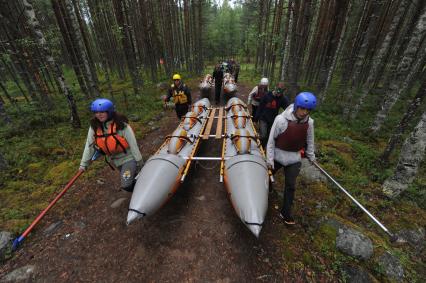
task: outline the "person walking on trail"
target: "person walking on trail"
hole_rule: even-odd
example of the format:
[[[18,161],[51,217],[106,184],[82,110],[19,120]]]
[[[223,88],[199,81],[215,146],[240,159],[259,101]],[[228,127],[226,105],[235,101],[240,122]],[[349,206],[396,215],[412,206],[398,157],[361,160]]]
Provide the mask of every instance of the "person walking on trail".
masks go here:
[[[120,170],[121,189],[132,193],[136,181],[135,177],[144,163],[133,131],[130,125],[127,117],[115,111],[114,105],[109,99],[101,98],[92,102],[91,109],[95,116],[90,120],[90,125],[79,169],[85,171],[88,167],[93,157],[97,152],[105,155],[106,161],[112,168],[116,167]]]
[[[294,225],[295,223],[292,213],[292,209],[295,190],[296,179],[299,174],[301,166],[301,150],[305,148],[305,155],[311,163],[315,160],[314,145],[314,121],[309,114],[316,106],[316,98],[314,94],[309,92],[301,92],[296,97],[294,103],[287,107],[285,111],[276,117],[271,130],[267,146],[267,166],[275,172],[282,167],[284,168],[285,181],[283,203],[280,215],[286,225]]]
[[[240,64],[236,62],[234,68],[234,72],[233,74],[235,81],[236,84],[238,82],[238,78],[240,70]]]
[[[256,110],[260,103],[260,101],[264,95],[268,92],[268,88],[269,82],[268,78],[264,77],[260,81],[259,85],[254,87],[250,93],[249,92],[248,98],[247,105],[251,105],[252,109],[252,114],[254,123],[255,122],[257,122],[256,118]]]
[[[286,96],[284,96],[285,87],[283,82],[279,82],[276,87],[273,91],[269,91],[261,100],[258,108],[257,108],[255,120],[259,121],[259,134],[262,146],[266,148],[270,132],[275,118],[278,114],[281,107],[284,111],[288,106],[289,102]]]
[[[224,74],[220,64],[217,64],[213,72],[212,77],[214,78],[215,84],[215,104],[217,105],[220,103],[222,87],[223,79]]]
[[[165,100],[167,103],[172,97],[175,104],[175,108],[177,116],[180,120],[188,111],[189,107],[192,103],[192,99],[190,89],[183,83],[179,74],[174,74],[173,79],[174,83],[173,83],[168,91],[168,94]]]

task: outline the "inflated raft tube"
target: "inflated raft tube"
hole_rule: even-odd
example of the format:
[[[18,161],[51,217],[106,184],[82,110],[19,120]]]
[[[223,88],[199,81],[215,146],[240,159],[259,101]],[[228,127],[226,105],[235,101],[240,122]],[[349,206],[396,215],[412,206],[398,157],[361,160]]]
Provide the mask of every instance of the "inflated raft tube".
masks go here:
[[[224,157],[227,159],[224,166],[224,183],[235,211],[241,220],[254,235],[258,238],[262,228],[268,207],[269,181],[268,168],[263,154],[258,145],[257,140],[251,119],[246,109],[246,105],[238,98],[232,98],[227,102],[226,131],[228,135],[226,140]]]
[[[172,197],[181,183],[181,177],[190,156],[197,150],[199,137],[206,123],[209,112],[210,102],[205,98],[198,101],[191,107],[191,111],[186,114],[182,121],[176,129],[166,140],[157,152],[149,158],[136,178],[136,182],[130,203],[127,219],[127,224],[129,224],[137,219],[152,215]]]

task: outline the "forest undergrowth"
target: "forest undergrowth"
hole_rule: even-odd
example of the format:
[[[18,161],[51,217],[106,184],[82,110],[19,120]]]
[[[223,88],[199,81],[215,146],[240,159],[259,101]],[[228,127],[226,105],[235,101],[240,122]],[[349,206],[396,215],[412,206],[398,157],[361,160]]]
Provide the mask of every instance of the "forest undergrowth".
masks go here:
[[[0,145],[4,150],[7,168],[0,178],[0,230],[7,230],[19,234],[61,189],[64,185],[77,171],[91,116],[89,109],[89,101],[79,94],[74,82],[73,87],[83,127],[79,129],[71,129],[69,121],[68,109],[63,98],[59,96],[53,96],[56,106],[54,111],[39,111],[35,105],[20,104],[20,109],[8,107],[8,113],[15,122],[10,126],[1,126],[0,131]],[[392,172],[395,161],[388,167],[382,167],[378,161],[381,152],[386,144],[386,129],[379,137],[371,138],[366,126],[372,117],[367,114],[374,108],[374,101],[368,101],[359,120],[351,121],[341,118],[338,102],[339,93],[336,86],[332,86],[327,101],[312,114],[315,121],[316,152],[319,163],[375,215],[393,231],[397,231],[406,228],[414,229],[426,226],[425,200],[426,172],[425,164],[423,164],[416,180],[402,196],[395,200],[390,200],[381,193],[381,184]],[[304,184],[303,180],[299,180],[301,202],[307,209],[302,221],[309,233],[302,235],[293,233],[282,238],[282,245],[290,246],[297,241],[302,244],[287,249],[283,255],[288,270],[304,267],[315,272],[341,272],[342,266],[354,260],[336,251],[335,246],[336,228],[318,221],[325,218],[336,219],[350,226],[355,226],[373,240],[375,248],[386,250],[391,249],[400,259],[406,270],[407,278],[417,281],[424,276],[424,253],[419,253],[411,247],[392,247],[382,232],[335,188],[327,187],[322,184]],[[139,97],[125,93],[131,93],[131,83],[115,80],[112,85],[113,95],[109,94],[106,84],[100,90],[115,102],[119,111],[127,114],[135,128],[144,129],[147,123],[162,111],[162,102],[160,98],[164,91],[157,88],[155,84],[148,82]],[[258,75],[251,73],[251,65],[242,67],[241,83],[250,86],[257,85]],[[380,278],[384,271],[376,264],[377,258],[363,263],[358,262]],[[95,175],[97,170],[105,165],[98,161],[82,178],[89,179]],[[193,87],[200,78],[194,77],[187,80]],[[136,131],[137,138],[142,138],[144,131]],[[399,119],[397,108],[392,116],[395,120]],[[67,76],[72,82],[76,79],[68,72]],[[282,184],[282,176],[277,176],[278,184]],[[170,83],[165,77],[162,81]],[[213,68],[209,66],[207,72]]]

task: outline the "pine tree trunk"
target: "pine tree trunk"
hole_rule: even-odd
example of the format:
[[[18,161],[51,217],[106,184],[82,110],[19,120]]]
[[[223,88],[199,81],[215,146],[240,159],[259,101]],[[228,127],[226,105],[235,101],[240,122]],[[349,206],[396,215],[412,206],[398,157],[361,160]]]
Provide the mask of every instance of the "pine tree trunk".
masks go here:
[[[188,0],[183,0],[183,6],[184,26],[185,49],[187,50],[187,69],[192,72],[192,63],[191,54],[190,49],[191,51],[190,36],[190,16],[189,9]]]
[[[311,1],[305,1],[301,3],[296,0],[294,8],[294,23],[292,32],[290,49],[289,70],[288,82],[290,95],[293,97],[300,91],[298,82],[301,65],[303,61],[303,54],[306,43],[307,38],[306,36],[309,30],[309,25],[307,21],[310,10],[310,5]]]
[[[410,135],[405,141],[400,152],[399,160],[393,175],[384,182],[383,187],[383,192],[389,197],[394,198],[406,190],[413,181],[418,171],[419,167],[425,156],[426,142],[426,111],[422,116],[419,122]]]
[[[401,139],[402,134],[404,133],[415,114],[417,110],[424,100],[426,93],[426,70],[423,73],[423,82],[416,95],[412,100],[403,116],[403,117],[397,126],[389,140],[386,148],[380,157],[380,161],[385,164],[387,164],[390,156],[394,149]]]
[[[397,68],[403,57],[403,55],[410,41],[412,32],[416,25],[421,12],[420,3],[424,0],[417,0],[412,0],[407,12],[401,24],[400,30],[397,34],[393,48],[393,50],[390,55],[390,59],[386,66],[379,71],[378,77],[373,88],[375,88],[380,84],[382,85],[382,89],[385,90],[389,87],[390,83],[394,78]]]
[[[409,85],[410,85],[412,80],[418,72],[423,63],[424,58],[426,55],[426,42],[423,42],[423,37],[426,33],[426,6],[423,10],[421,15],[417,22],[416,26],[413,31],[412,35],[401,61],[398,65],[396,73],[386,92],[385,93],[386,95],[379,111],[376,115],[375,119],[370,129],[375,133],[379,131],[385,120],[389,112],[402,93],[404,93]]]
[[[197,74],[202,74],[204,67],[204,63],[203,44],[203,29],[204,25],[203,16],[203,11],[202,6],[203,2],[204,1],[200,0],[198,2],[198,36],[197,40],[198,48],[197,46],[199,59],[198,62],[198,69]]]
[[[72,0],[64,0],[67,13],[75,39],[74,44],[79,47],[81,57],[79,58],[83,66],[83,69],[91,95],[94,96],[100,96],[100,94],[96,81],[92,75],[92,72],[90,66],[89,60],[87,56],[85,45],[81,34],[79,25],[74,12],[73,7]]]
[[[357,57],[358,52],[365,32],[367,19],[369,18],[369,12],[368,14],[370,4],[372,0],[364,0],[364,1],[360,15],[357,27],[354,33],[349,36],[351,40],[348,50],[344,59],[342,70],[342,74],[341,81],[345,86],[352,76],[353,68],[355,64]]]
[[[337,47],[335,53],[334,53],[332,61],[328,71],[327,77],[324,88],[323,89],[320,93],[319,95],[321,103],[322,102],[324,102],[326,97],[327,93],[329,87],[336,67],[337,61],[338,58],[343,45],[343,40],[346,33],[346,29],[349,17],[351,13],[352,9],[352,0],[349,0],[346,13],[340,35],[339,36]]]
[[[20,110],[19,106],[16,101],[9,93],[7,89],[3,83],[4,82],[0,81],[0,88],[4,93],[6,97],[10,104],[15,106],[18,110]]]
[[[133,51],[132,46],[131,40],[129,37],[128,27],[125,23],[124,6],[125,2],[118,0],[113,0],[115,16],[118,24],[121,30],[122,39],[122,43],[128,68],[132,79],[134,94],[139,96],[139,90],[141,86],[141,82],[139,76],[136,65],[136,57]]]
[[[263,31],[263,21],[265,12],[266,0],[261,0],[257,3],[259,3],[259,7],[258,9],[259,13],[257,26],[258,36],[259,37],[262,35]],[[261,56],[262,52],[262,38],[260,38],[257,41],[256,57],[255,66],[255,71],[259,70],[258,69],[259,60]]]
[[[3,13],[0,13],[0,18],[3,24],[1,26],[6,43],[5,45],[11,56],[22,63],[22,67],[29,80],[32,90],[36,90],[40,96],[39,98],[35,95],[35,91],[30,93],[35,102],[42,103],[39,105],[45,106],[47,110],[51,110],[53,106],[46,86],[41,78],[38,66],[34,65],[35,56],[31,56],[32,53],[28,46],[21,43],[21,39],[25,36],[20,26],[15,23],[13,17],[14,13],[12,12],[8,2],[0,2],[1,6],[0,7]],[[32,88],[33,84],[36,88]]]
[[[0,95],[0,116],[3,121],[5,124],[9,124],[11,123],[11,119],[10,118],[7,114],[4,107],[4,103],[5,103],[2,97]],[[3,155],[2,157],[0,154],[0,165],[5,163],[1,162],[4,161]],[[0,81],[0,85],[2,85],[1,83]]]
[[[355,90],[358,88],[360,83],[362,74],[363,66],[366,62],[366,58],[371,47],[372,41],[372,37],[377,37],[377,30],[378,14],[380,10],[381,4],[380,0],[370,0],[369,14],[368,19],[365,20],[366,29],[360,38],[360,45],[357,51],[357,57],[354,64],[351,68],[351,75],[349,84],[350,86],[346,88],[344,95],[344,100],[346,100],[344,107],[343,113],[345,117],[348,116],[353,106],[353,98]]]
[[[4,110],[4,105],[5,103],[2,97],[0,95],[0,116],[4,123],[6,124],[10,124],[12,121],[9,116],[10,115],[7,115],[5,108]],[[4,90],[5,89],[2,83],[0,81],[0,88]],[[0,166],[1,164],[1,157],[3,156],[0,156]]]
[[[28,103],[29,101],[29,99],[25,92],[22,88],[18,80],[17,75],[17,71],[13,69],[12,68],[4,59],[5,58],[1,57],[1,60],[4,66],[7,70],[12,79],[20,91],[22,95]]]
[[[64,14],[61,8],[59,0],[51,0],[51,2],[55,15],[59,28],[61,32],[64,43],[68,52],[71,63],[81,90],[84,94],[86,98],[89,98],[89,92],[88,87],[82,73],[81,67],[78,62],[78,57],[75,48],[72,43],[72,39],[64,18]]]
[[[373,63],[367,79],[357,103],[353,107],[351,118],[355,119],[358,114],[360,108],[363,104],[365,99],[371,90],[378,78],[378,76],[383,68],[391,50],[391,44],[399,28],[404,15],[407,8],[410,3],[410,0],[402,0],[399,5],[391,24],[379,50],[373,59]]]
[[[272,34],[274,41],[271,49],[270,76],[272,78],[274,78],[275,66],[278,51],[279,41],[278,39],[281,32],[281,25],[283,10],[283,6],[284,2],[283,0],[279,0],[277,5],[276,8],[276,21],[274,26],[274,30]]]
[[[97,75],[96,68],[93,59],[93,54],[90,43],[88,37],[85,25],[83,21],[82,17],[80,13],[80,8],[77,2],[79,0],[72,0],[76,17],[79,27],[84,44],[86,48],[87,54],[86,52],[92,78],[93,78],[97,93],[99,93],[99,89],[98,87],[99,81]]]
[[[289,31],[291,31],[292,19],[293,12],[292,11],[292,0],[289,0],[287,10],[286,22],[285,27],[283,39],[283,53],[281,61],[280,74],[280,81],[284,81],[287,77],[286,75],[287,73],[289,46]]]
[[[70,120],[73,127],[78,129],[81,125],[73,95],[66,82],[63,74],[61,69],[52,56],[49,48],[45,39],[44,35],[41,30],[32,5],[32,0],[22,0],[25,8],[25,15],[27,20],[27,24],[29,25],[33,32],[36,40],[39,46],[41,47],[46,61],[54,72],[56,77],[56,79],[59,83],[60,90],[67,100],[69,106],[70,112]]]
[[[307,59],[305,63],[305,73],[304,78],[308,85],[312,85],[314,78],[314,73],[319,71],[319,66],[317,69],[317,61],[321,61],[320,58],[319,52],[324,49],[322,45],[323,41],[322,39],[325,35],[326,25],[327,21],[330,17],[328,15],[329,10],[329,5],[334,4],[334,1],[328,1],[322,0],[318,9],[315,27],[316,25],[315,31],[312,32],[311,43],[311,47],[307,53]]]

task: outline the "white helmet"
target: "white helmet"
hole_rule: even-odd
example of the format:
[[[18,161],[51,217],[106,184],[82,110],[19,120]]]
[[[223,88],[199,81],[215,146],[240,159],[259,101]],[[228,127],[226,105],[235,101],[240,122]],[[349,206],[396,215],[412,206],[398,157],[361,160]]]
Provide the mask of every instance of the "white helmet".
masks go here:
[[[269,82],[268,78],[265,77],[260,80],[260,85],[263,85],[268,86]]]

